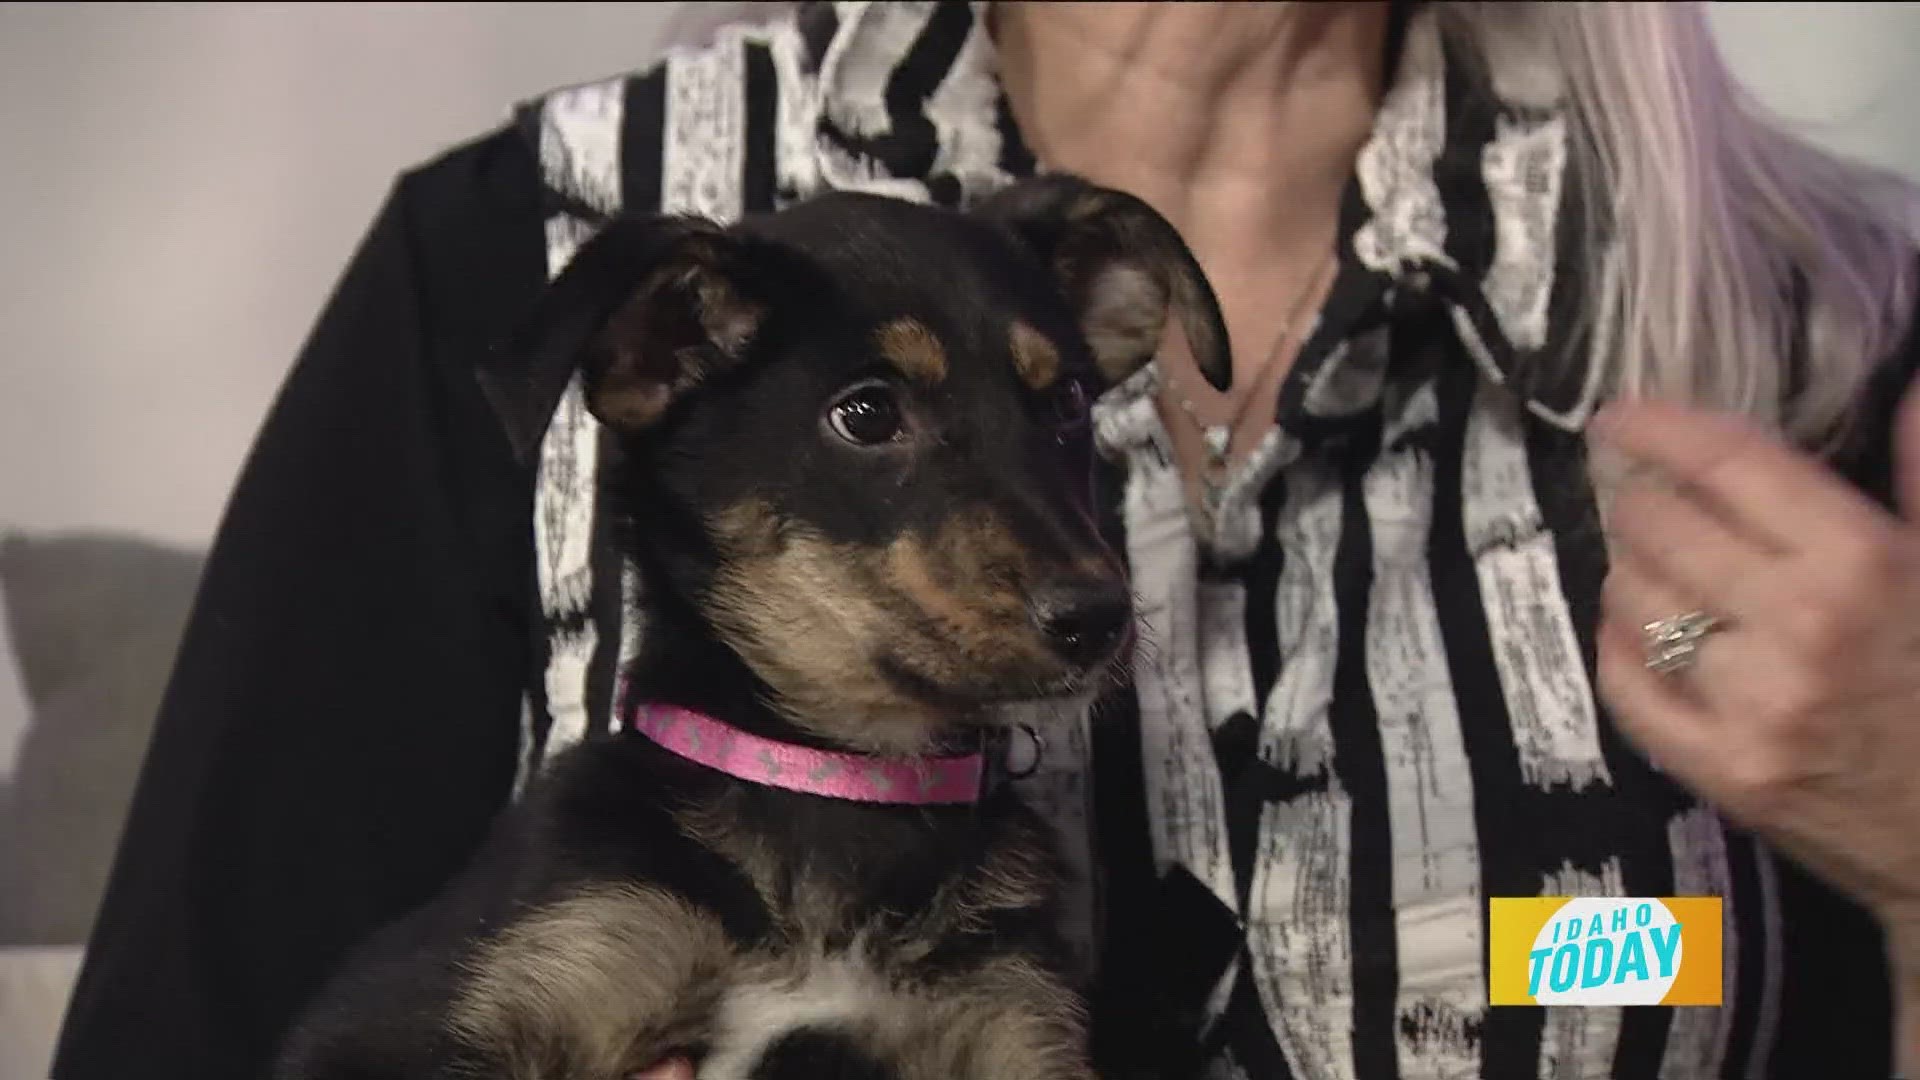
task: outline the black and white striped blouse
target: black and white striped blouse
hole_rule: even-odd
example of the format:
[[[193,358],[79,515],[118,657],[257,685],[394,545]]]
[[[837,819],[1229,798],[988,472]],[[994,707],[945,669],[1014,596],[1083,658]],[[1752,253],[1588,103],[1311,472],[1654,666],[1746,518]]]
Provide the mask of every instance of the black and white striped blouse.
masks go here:
[[[1570,172],[1568,120],[1557,110],[1506,103],[1454,62],[1428,18],[1416,15],[1400,44],[1398,69],[1345,198],[1337,282],[1281,394],[1277,428],[1238,471],[1205,521],[1190,520],[1147,369],[1097,403],[1096,438],[1110,467],[1109,508],[1135,578],[1146,639],[1130,692],[1093,717],[1056,717],[1045,768],[1026,783],[1067,834],[1091,883],[1078,927],[1088,947],[1100,925],[1111,1045],[1165,1035],[1196,1016],[1212,1076],[1312,1080],[1537,1076],[1672,1079],[1884,1075],[1888,1002],[1872,923],[1659,777],[1616,733],[1594,699],[1594,633],[1604,557],[1579,434],[1596,396],[1577,319],[1579,177]],[[1034,170],[995,83],[992,48],[977,10],[966,3],[816,3],[767,26],[735,27],[642,73],[547,94],[517,114],[555,197],[546,230],[549,272],[562,266],[602,211],[655,208],[728,220],[830,189],[859,189],[955,205]],[[1726,896],[1725,1008],[1487,1009],[1485,898],[1569,894]],[[643,582],[604,542],[598,480],[604,441],[575,389],[542,446],[535,509],[543,668],[527,708],[523,772],[557,747],[610,729],[616,672],[647,631],[632,615]]]

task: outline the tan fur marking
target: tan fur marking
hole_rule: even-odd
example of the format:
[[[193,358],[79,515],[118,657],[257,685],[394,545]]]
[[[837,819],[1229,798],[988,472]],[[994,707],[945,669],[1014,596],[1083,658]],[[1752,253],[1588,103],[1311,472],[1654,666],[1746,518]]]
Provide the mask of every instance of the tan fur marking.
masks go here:
[[[449,1012],[449,1030],[487,1062],[491,1075],[527,1080],[557,1077],[618,1077],[642,1067],[658,1055],[697,1036],[700,1021],[720,998],[732,950],[719,923],[671,894],[638,885],[597,887],[545,906],[484,943],[466,963],[469,974]]]
[[[1074,573],[1089,579],[1101,579],[1118,576],[1123,572],[1115,564],[1111,556],[1104,554],[1076,558],[1070,565]]]
[[[1058,377],[1061,365],[1058,352],[1047,337],[1027,323],[1016,320],[1010,330],[1010,349],[1016,372],[1025,384],[1034,390],[1042,390],[1052,385]]]
[[[595,391],[591,400],[595,417],[616,430],[638,430],[654,423],[667,409],[673,400],[674,392],[670,386],[655,383],[609,386]]]
[[[782,542],[783,522],[778,513],[767,503],[756,500],[747,500],[719,510],[708,523],[713,539],[725,557],[736,560],[770,555],[776,552]]]
[[[911,318],[899,318],[880,327],[875,333],[875,341],[880,351],[893,365],[910,378],[929,384],[941,382],[948,373],[948,362],[945,350],[936,335],[922,323]]]
[[[991,631],[982,612],[959,595],[940,585],[936,580],[927,546],[916,536],[902,536],[887,547],[887,567],[891,583],[920,610],[937,621],[968,636],[984,634]]]
[[[922,749],[937,727],[949,720],[889,684],[874,665],[875,656],[899,635],[898,621],[884,606],[879,553],[855,545],[835,543],[782,520],[767,506],[751,502],[730,508],[708,523],[723,560],[705,608],[721,638],[768,684],[782,713],[799,725],[883,753],[910,753]]]
[[[675,810],[674,819],[685,834],[733,863],[753,886],[788,943],[803,942],[822,949],[828,941],[851,938],[856,926],[857,901],[835,879],[819,872],[803,859],[796,862],[762,835],[740,825],[742,818],[734,806],[735,795],[708,804]]]
[[[740,866],[775,913],[779,928],[770,949],[734,952],[716,923],[676,898],[641,886],[603,886],[542,907],[486,944],[468,965],[471,974],[454,1005],[451,1030],[473,1053],[479,1071],[508,1080],[619,1080],[664,1049],[709,1044],[724,1075],[738,1075],[790,1020],[831,1016],[833,1028],[913,1080],[1092,1080],[1085,1059],[1085,1020],[1079,998],[1054,973],[1023,957],[990,957],[969,968],[934,975],[919,965],[955,933],[977,933],[992,912],[1044,913],[1058,888],[1057,856],[1045,825],[1028,813],[1010,821],[974,874],[952,878],[913,919],[884,926],[856,921],[861,906],[836,877],[810,873],[805,853],[771,846],[725,799],[675,813],[686,834]]]
[[[921,963],[956,933],[979,933],[993,914],[1045,911],[1060,887],[1058,858],[1046,826],[1028,813],[1011,822],[974,874],[950,879],[915,917],[885,929],[853,922],[856,905],[838,881],[811,872],[806,854],[765,845],[724,802],[675,815],[689,834],[742,867],[762,896],[774,898],[782,943],[776,950],[740,955],[732,971],[721,1027],[736,1026],[744,1013],[775,1013],[796,994],[831,992],[850,978],[858,985],[857,1005],[833,1024],[836,1030],[900,1070],[904,1080],[1091,1080],[1085,1057],[1085,1019],[1079,999],[1057,976],[1025,958],[998,957],[931,979]],[[720,1054],[738,1054],[721,1045]]]
[[[597,418],[618,430],[635,431],[656,422],[678,396],[712,372],[708,369],[737,360],[766,315],[765,305],[745,298],[711,266],[699,262],[669,266],[648,276],[610,320],[604,340],[614,359],[588,392],[589,407]],[[660,306],[689,304],[707,340],[674,347],[670,360],[656,352],[664,345],[650,335]],[[696,259],[717,260],[718,254],[697,243],[689,254]]]
[[[1060,868],[1054,864],[1049,839],[1037,828],[1016,833],[1006,842],[1001,843],[981,865],[976,877],[962,880],[962,890],[956,902],[956,910],[971,918],[981,914],[1036,909],[1052,900]]]
[[[887,582],[922,614],[936,623],[962,655],[933,657],[942,666],[957,659],[963,664],[996,663],[1013,671],[1048,662],[1045,646],[1036,636],[1027,615],[1024,588],[1028,570],[1028,552],[992,512],[954,513],[930,543],[908,535],[895,541],[887,548]]]
[[[757,330],[766,313],[765,305],[741,297],[730,283],[710,275],[700,275],[697,288],[700,321],[714,345],[729,358],[736,358]]]
[[[1085,1054],[1086,1022],[1082,1005],[1066,986],[1027,959],[993,958],[973,969],[944,980],[873,1016],[873,1042],[901,1065],[904,1080],[1093,1080]]]
[[[885,671],[894,664],[936,685],[982,689],[993,682],[1013,688],[1059,678],[1059,665],[1027,614],[1028,551],[992,512],[958,513],[932,538],[905,536],[879,549],[831,541],[753,501],[714,514],[708,525],[721,561],[704,607],[719,636],[766,682],[781,713],[805,728],[881,753],[910,753],[923,749],[935,730],[955,721],[949,710],[900,687]]]
[[[1037,823],[1029,821],[1026,827],[1015,827],[1004,840],[996,844],[972,876],[951,878],[915,922],[908,925],[895,946],[904,962],[915,962],[938,944],[943,936],[956,932],[974,933],[987,931],[991,916],[1013,912],[1039,910],[1054,901],[1063,869],[1058,861],[1051,837]]]
[[[1099,190],[1088,190],[1075,195],[1068,208],[1066,217],[1070,222],[1081,223],[1107,212],[1111,198],[1107,193]]]
[[[1124,380],[1154,355],[1160,345],[1168,313],[1168,297],[1160,282],[1144,269],[1118,261],[1098,269],[1089,283],[1082,318],[1082,329],[1100,372],[1111,384]]]

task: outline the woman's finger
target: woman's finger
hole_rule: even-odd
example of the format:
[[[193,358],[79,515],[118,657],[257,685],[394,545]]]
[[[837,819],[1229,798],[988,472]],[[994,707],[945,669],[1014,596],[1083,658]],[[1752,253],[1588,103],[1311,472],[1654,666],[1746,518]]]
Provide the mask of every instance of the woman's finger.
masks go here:
[[[1886,514],[1838,480],[1819,462],[1778,442],[1744,421],[1656,401],[1615,403],[1595,419],[1591,431],[1600,442],[1708,497],[1717,512],[1767,544],[1792,553],[1813,555],[1857,546],[1860,537],[1882,532],[1891,524]]]
[[[1673,693],[1702,708],[1709,719],[1715,723],[1752,716],[1774,691],[1779,672],[1796,671],[1771,640],[1738,621],[1733,622],[1697,641],[1692,659],[1682,670],[1664,674],[1648,672]],[[1646,627],[1650,624],[1699,611],[1726,618],[1725,610],[1699,601],[1692,593],[1629,550],[1616,555],[1603,588],[1602,600],[1606,618],[1634,635],[1642,667],[1646,660]]]
[[[1629,557],[1717,616],[1745,619],[1764,614],[1768,585],[1781,571],[1781,560],[1754,539],[1735,532],[1725,520],[1673,488],[1650,482],[1627,483],[1614,497],[1606,521],[1607,534],[1618,557]]]
[[[1597,672],[1601,695],[1616,725],[1660,769],[1695,791],[1706,794],[1712,789],[1714,759],[1725,741],[1721,726],[1704,706],[1688,698],[1670,680],[1647,669],[1642,637],[1639,628],[1611,615],[1603,621],[1598,634]]]
[[[695,1080],[695,1071],[690,1061],[685,1058],[671,1058],[632,1075],[628,1080]]]

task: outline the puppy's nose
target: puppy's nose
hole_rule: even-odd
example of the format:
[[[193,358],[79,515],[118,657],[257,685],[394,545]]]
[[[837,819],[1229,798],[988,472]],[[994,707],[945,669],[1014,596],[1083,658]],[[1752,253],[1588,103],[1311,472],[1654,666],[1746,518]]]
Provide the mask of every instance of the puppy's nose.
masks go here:
[[[1132,614],[1130,592],[1117,582],[1082,579],[1054,585],[1036,592],[1030,602],[1033,618],[1053,651],[1062,659],[1078,665],[1104,660],[1121,642],[1128,630]]]

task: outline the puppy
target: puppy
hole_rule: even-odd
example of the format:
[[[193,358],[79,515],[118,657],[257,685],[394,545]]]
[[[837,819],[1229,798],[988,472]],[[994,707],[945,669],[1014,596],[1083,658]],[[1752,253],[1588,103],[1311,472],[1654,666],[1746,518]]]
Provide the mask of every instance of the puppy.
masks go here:
[[[1130,591],[1091,523],[1089,399],[1144,366],[1176,317],[1208,379],[1224,387],[1229,363],[1217,305],[1196,264],[1170,225],[1137,199],[1057,175],[1013,186],[967,214],[854,193],[830,195],[732,226],[658,215],[613,221],[583,248],[542,300],[530,345],[483,380],[524,456],[534,448],[568,380],[579,377],[590,412],[617,436],[626,544],[646,581],[644,642],[626,680],[624,732],[562,753],[509,812],[475,862],[440,898],[372,939],[311,1006],[280,1059],[281,1078],[620,1079],[672,1052],[693,1057],[703,1080],[1084,1080],[1083,1015],[1055,919],[1064,874],[1047,827],[984,767],[999,705],[1088,696],[1130,642]]]

